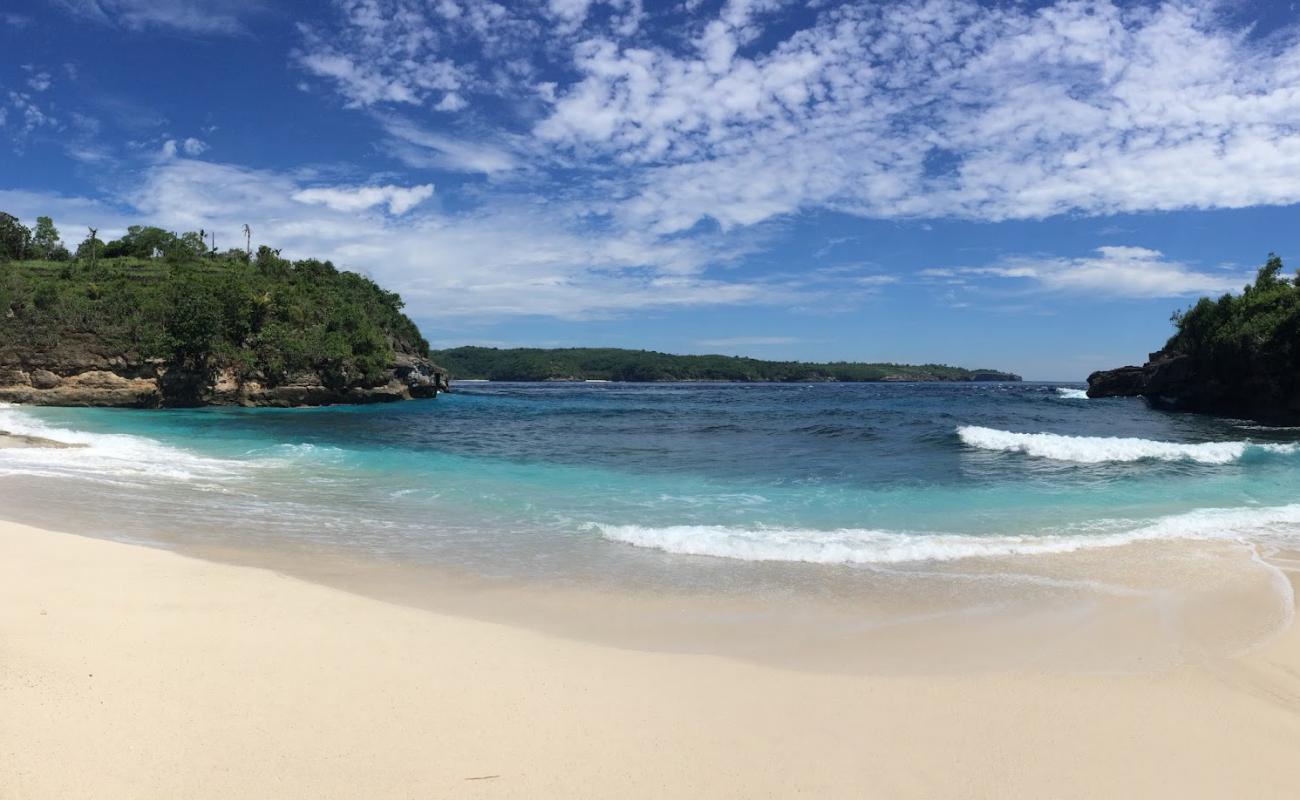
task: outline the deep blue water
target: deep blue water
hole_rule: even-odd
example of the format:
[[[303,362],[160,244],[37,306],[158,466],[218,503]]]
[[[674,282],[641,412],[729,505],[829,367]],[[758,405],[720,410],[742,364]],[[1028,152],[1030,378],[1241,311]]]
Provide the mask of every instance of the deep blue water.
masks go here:
[[[61,515],[104,534],[146,539],[163,530],[212,541],[235,536],[285,546],[325,546],[494,574],[570,579],[644,568],[664,574],[726,559],[869,564],[1067,550],[1135,538],[1286,535],[1299,523],[1300,432],[1149,410],[1138,400],[1081,400],[1077,384],[464,384],[438,400],[381,406],[283,410],[214,409],[155,411],[0,407],[0,428],[89,444],[82,450],[0,450],[0,491],[15,514],[38,522]]]

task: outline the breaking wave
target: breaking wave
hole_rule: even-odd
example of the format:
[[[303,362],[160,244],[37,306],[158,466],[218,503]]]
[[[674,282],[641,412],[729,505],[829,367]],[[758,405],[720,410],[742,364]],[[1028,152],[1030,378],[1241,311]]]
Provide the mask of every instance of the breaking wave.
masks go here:
[[[52,426],[12,405],[0,403],[0,430],[14,435],[38,437],[71,446],[66,448],[0,448],[0,475],[30,475],[50,477],[76,477],[105,482],[158,479],[181,481],[210,480],[233,477],[247,472],[250,462],[201,456],[136,435],[95,433]]]
[[[956,429],[961,441],[968,446],[980,449],[1021,453],[1032,456],[1062,461],[1091,464],[1111,462],[1132,462],[1144,460],[1188,461],[1219,466],[1237,461],[1252,450],[1277,454],[1295,454],[1300,447],[1294,444],[1255,443],[1247,441],[1236,441],[1197,443],[1174,443],[1137,438],[1073,436],[1045,433],[1019,433],[977,426],[963,426]]]
[[[1057,387],[1056,390],[1057,395],[1065,399],[1085,400],[1089,399],[1086,390],[1082,389],[1063,387]]]

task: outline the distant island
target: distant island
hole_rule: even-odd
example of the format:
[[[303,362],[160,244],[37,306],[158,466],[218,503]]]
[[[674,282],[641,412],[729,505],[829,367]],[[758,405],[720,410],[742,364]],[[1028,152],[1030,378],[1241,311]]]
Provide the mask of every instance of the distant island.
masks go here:
[[[1281,425],[1300,425],[1300,277],[1283,277],[1283,260],[1271,253],[1252,283],[1246,285],[1240,295],[1226,294],[1216,300],[1202,298],[1188,310],[1172,314],[1176,331],[1161,350],[1150,354],[1146,364],[1096,372],[1088,377],[1089,397],[1142,396],[1155,408],[1210,413]]]
[[[284,259],[269,247],[231,249],[218,254],[201,231],[175,234],[155,227],[131,226],[122,238],[103,243],[93,231],[72,253],[65,247],[50,217],[40,217],[31,230],[13,216],[0,212],[0,401],[40,404],[146,407],[208,405],[291,406],[388,401],[433,396],[446,386],[446,373],[428,359],[428,346],[413,322],[402,313],[402,299],[358,274],[337,270],[329,261]]]
[[[716,355],[675,355],[652,351],[614,348],[576,348],[554,349],[526,348],[503,349],[469,346],[430,352],[430,357],[446,368],[454,379],[501,381],[583,381],[594,380],[632,382],[693,381],[776,382],[981,381],[1021,381],[1020,375],[989,369],[970,369],[934,364],[916,366],[887,363],[766,361],[747,357]]]

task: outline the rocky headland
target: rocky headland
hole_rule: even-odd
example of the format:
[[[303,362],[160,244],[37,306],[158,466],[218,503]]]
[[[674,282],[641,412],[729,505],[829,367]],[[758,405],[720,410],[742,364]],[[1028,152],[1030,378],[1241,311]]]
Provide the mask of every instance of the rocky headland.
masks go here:
[[[1214,414],[1278,425],[1300,425],[1300,288],[1296,280],[1281,276],[1282,260],[1272,255],[1253,281],[1238,295],[1227,294],[1216,300],[1204,298],[1189,310],[1173,315],[1177,330],[1162,350],[1150,354],[1145,364],[1095,372],[1088,379],[1088,397],[1143,397],[1153,408]]]
[[[363,276],[315,259],[287,260],[269,247],[234,249],[221,253],[209,248],[200,233],[175,234],[158,228],[131,226],[121,238],[105,243],[91,236],[72,253],[63,247],[49,217],[41,217],[34,233],[11,215],[0,213],[0,402],[77,406],[168,407],[212,405],[293,406],[381,402],[433,397],[448,388],[447,372],[430,361],[428,344],[403,310],[402,298]]]

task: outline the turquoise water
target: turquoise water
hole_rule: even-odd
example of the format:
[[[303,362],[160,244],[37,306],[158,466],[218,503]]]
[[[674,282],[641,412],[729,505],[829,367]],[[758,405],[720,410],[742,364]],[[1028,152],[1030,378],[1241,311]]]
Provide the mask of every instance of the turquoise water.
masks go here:
[[[657,585],[717,581],[728,565],[753,561],[874,566],[946,562],[979,556],[1070,552],[1147,538],[1289,538],[1300,526],[1300,431],[1152,411],[1135,399],[1086,400],[1077,385],[1043,384],[464,384],[434,401],[357,408],[151,411],[0,407],[0,428],[88,445],[68,450],[0,450],[0,489],[9,516],[52,525],[74,523],[101,535],[148,540],[163,533],[198,541],[329,547],[382,558],[455,567],[478,574],[576,582],[636,578]]]

